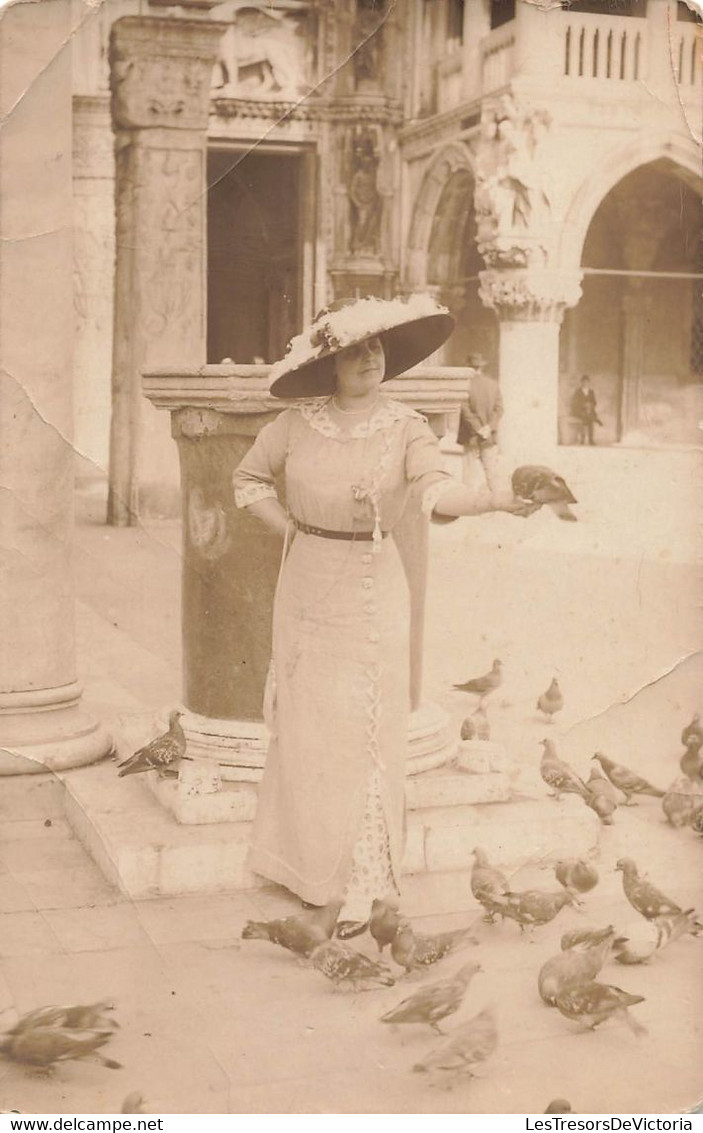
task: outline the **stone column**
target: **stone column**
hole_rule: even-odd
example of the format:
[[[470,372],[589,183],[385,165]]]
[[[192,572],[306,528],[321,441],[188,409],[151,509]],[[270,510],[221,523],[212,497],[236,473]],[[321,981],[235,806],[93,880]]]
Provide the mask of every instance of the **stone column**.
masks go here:
[[[0,775],[58,770],[91,762],[111,750],[110,735],[80,709],[81,689],[76,679],[72,569],[73,499],[72,394],[73,290],[71,124],[71,25],[69,0],[53,0],[51,4],[8,6],[1,15],[0,56],[0,197],[1,264],[0,269],[0,526]]]
[[[179,373],[149,372],[144,377],[144,393],[156,407],[172,410],[172,429],[180,455],[184,528],[183,625],[185,727],[190,758],[214,769],[215,777],[232,783],[257,781],[261,776],[269,737],[260,714],[270,653],[272,604],[281,556],[281,539],[267,534],[260,523],[234,505],[231,476],[261,427],[286,405],[269,395],[266,366],[206,366],[199,370]],[[409,739],[409,774],[442,764],[452,752],[444,712],[422,700],[420,683],[424,592],[417,588],[416,577],[426,563],[427,523],[411,510],[401,530],[400,549],[413,590],[420,600],[415,605],[412,624],[413,664],[411,679],[412,712]],[[428,413],[435,419],[457,407],[463,394],[463,378],[448,370],[420,370],[389,383],[390,394]]]
[[[206,355],[205,295],[206,141],[211,76],[220,37],[227,25],[203,20],[135,16],[122,18],[113,25],[110,46],[112,116],[116,139],[116,266],[113,361],[113,404],[110,447],[110,484],[107,521],[115,525],[133,524],[142,509],[164,513],[177,510],[178,478],[175,456],[165,422],[141,397],[140,374],[142,367],[155,364],[202,365]]]
[[[114,148],[108,100],[106,96],[74,96],[73,107],[74,275],[74,301],[76,336],[74,360],[75,449],[86,462],[78,469],[81,475],[103,475],[107,472],[111,403],[110,385],[111,379],[115,245],[114,204]]]
[[[499,378],[504,407],[499,436],[500,449],[511,465],[523,461],[546,462],[558,443],[559,330],[565,308],[576,304],[580,296],[580,274],[534,269],[488,270],[480,274],[480,297],[486,305],[496,310],[499,318]]]
[[[641,420],[641,380],[644,369],[644,345],[647,316],[652,304],[652,298],[644,293],[641,279],[629,280],[627,291],[622,298],[621,369],[621,386],[618,418],[618,440],[624,435],[639,428]]]

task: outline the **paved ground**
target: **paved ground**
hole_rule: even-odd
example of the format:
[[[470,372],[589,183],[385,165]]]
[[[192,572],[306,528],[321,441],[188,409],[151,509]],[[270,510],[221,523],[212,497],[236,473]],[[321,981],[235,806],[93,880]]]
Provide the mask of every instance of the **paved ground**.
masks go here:
[[[607,966],[604,978],[647,997],[634,1011],[649,1033],[640,1039],[618,1023],[588,1034],[540,1003],[535,978],[542,963],[558,949],[561,931],[576,924],[627,926],[636,916],[622,897],[614,862],[626,852],[681,904],[703,909],[700,838],[665,825],[657,799],[618,812],[616,826],[604,830],[596,862],[602,877],[583,914],[569,910],[529,940],[513,924],[479,925],[480,947],[471,951],[483,964],[457,1023],[492,999],[498,1006],[501,1042],[482,1077],[447,1092],[434,1089],[410,1067],[440,1040],[421,1027],[394,1034],[376,1019],[409,992],[406,986],[358,995],[335,995],[322,977],[266,943],[240,941],[242,922],[293,909],[284,891],[127,903],[103,881],[63,820],[59,784],[34,777],[3,785],[0,808],[0,1006],[11,1015],[39,1004],[115,997],[121,1028],[110,1050],[124,1070],[67,1064],[50,1079],[35,1078],[13,1065],[0,1064],[0,1109],[48,1112],[112,1112],[132,1089],[145,1093],[151,1112],[541,1112],[552,1097],[565,1094],[578,1112],[676,1112],[690,1108],[703,1096],[701,939],[683,938],[645,967]],[[506,680],[491,711],[494,733],[521,763],[520,788],[539,798],[546,792],[535,772],[539,740],[547,731],[582,773],[598,747],[665,784],[677,774],[678,732],[702,699],[694,575],[687,546],[671,538],[669,556],[641,536],[629,542],[616,527],[572,529],[545,515],[527,532],[506,516],[435,529],[426,646],[425,693],[447,705],[458,725],[468,705],[448,685],[485,669],[495,655],[506,662]],[[139,531],[112,531],[91,523],[88,510],[77,533],[78,653],[88,701],[108,719],[179,700],[178,530],[170,524]],[[461,874],[409,879],[403,906],[422,928],[437,929],[473,921],[479,913]],[[568,697],[563,719],[550,728],[537,718],[533,701],[556,672]],[[514,887],[552,886],[548,870],[537,861],[514,879]],[[544,823],[558,804],[544,797]],[[459,962],[449,959],[436,974],[450,974]]]

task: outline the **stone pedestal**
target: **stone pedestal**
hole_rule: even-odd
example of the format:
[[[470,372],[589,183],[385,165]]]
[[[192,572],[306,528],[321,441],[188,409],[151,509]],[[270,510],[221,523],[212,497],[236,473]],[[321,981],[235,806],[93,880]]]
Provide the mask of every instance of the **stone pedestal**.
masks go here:
[[[581,294],[578,277],[544,269],[485,270],[481,275],[481,299],[487,305],[495,309],[499,317],[499,378],[504,407],[499,433],[500,448],[512,466],[521,462],[548,463],[558,443],[558,392],[560,324],[565,307],[576,304]]]
[[[172,511],[178,497],[177,463],[165,423],[141,397],[140,372],[148,364],[201,365],[205,359],[205,296],[206,142],[211,74],[217,55],[218,42],[226,26],[205,20],[133,16],[120,19],[112,27],[110,49],[112,116],[116,139],[116,207],[117,211],[113,364],[113,403],[111,427],[108,522],[119,526],[134,523],[142,508],[156,513]]]
[[[232,474],[261,427],[287,404],[269,396],[266,366],[206,366],[196,372],[146,373],[143,391],[156,407],[169,409],[180,458],[183,517],[183,627],[185,728],[189,759],[215,767],[221,784],[251,784],[261,778],[268,741],[261,714],[270,651],[273,598],[280,565],[281,541],[246,512],[234,506]],[[409,509],[399,532],[399,549],[406,568],[412,596],[411,720],[408,739],[409,775],[440,766],[455,753],[447,716],[439,707],[421,701],[421,671],[427,524],[416,505]],[[391,395],[426,411],[442,432],[441,417],[457,407],[463,394],[463,377],[452,370],[423,368],[387,384]],[[234,800],[230,790],[230,801],[203,799],[199,821],[221,821],[222,808],[246,806],[248,797]],[[193,786],[179,783],[178,791],[192,796]],[[216,795],[217,788],[202,789],[203,795]]]
[[[2,240],[0,274],[0,529],[2,541],[0,559],[0,775],[46,771],[88,763],[106,754],[112,745],[108,733],[80,709],[81,688],[76,682],[71,550],[73,517],[72,378],[73,337],[70,0],[55,0],[52,4],[9,6],[2,15],[0,110],[0,236]]]

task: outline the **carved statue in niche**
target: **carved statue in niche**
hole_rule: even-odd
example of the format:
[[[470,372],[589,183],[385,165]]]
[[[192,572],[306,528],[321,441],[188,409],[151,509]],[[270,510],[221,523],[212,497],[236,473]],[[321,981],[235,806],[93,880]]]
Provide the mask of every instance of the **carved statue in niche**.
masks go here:
[[[355,129],[351,141],[351,166],[348,187],[348,194],[350,205],[350,226],[349,249],[351,253],[379,254],[380,250],[381,224],[383,205],[383,199],[378,187],[379,156],[374,131],[366,127]]]
[[[223,38],[220,58],[216,67],[214,87],[219,95],[246,98],[276,98],[294,101],[310,91],[312,78],[312,37],[306,13],[283,13],[269,6],[257,7],[252,5],[238,8],[233,13],[231,26]]]
[[[354,26],[352,48],[352,63],[355,88],[362,89],[378,85],[381,71],[382,25],[385,13],[385,0],[357,0],[357,16]]]
[[[511,93],[506,93],[495,104],[486,106],[482,117],[480,138],[476,154],[474,201],[478,225],[478,246],[487,263],[521,266],[536,260],[543,262],[546,256],[545,247],[535,239],[549,219],[551,205],[539,159],[540,144],[551,120],[547,110],[519,107]]]

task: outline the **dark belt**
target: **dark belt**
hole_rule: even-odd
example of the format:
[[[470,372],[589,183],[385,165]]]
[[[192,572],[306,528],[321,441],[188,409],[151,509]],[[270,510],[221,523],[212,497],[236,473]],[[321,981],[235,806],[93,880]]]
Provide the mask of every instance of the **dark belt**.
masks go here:
[[[351,541],[362,541],[367,542],[373,540],[373,532],[365,531],[352,532],[328,530],[306,524],[296,519],[293,519],[296,528],[303,533],[329,539]],[[382,537],[385,538],[389,532],[382,532]]]

